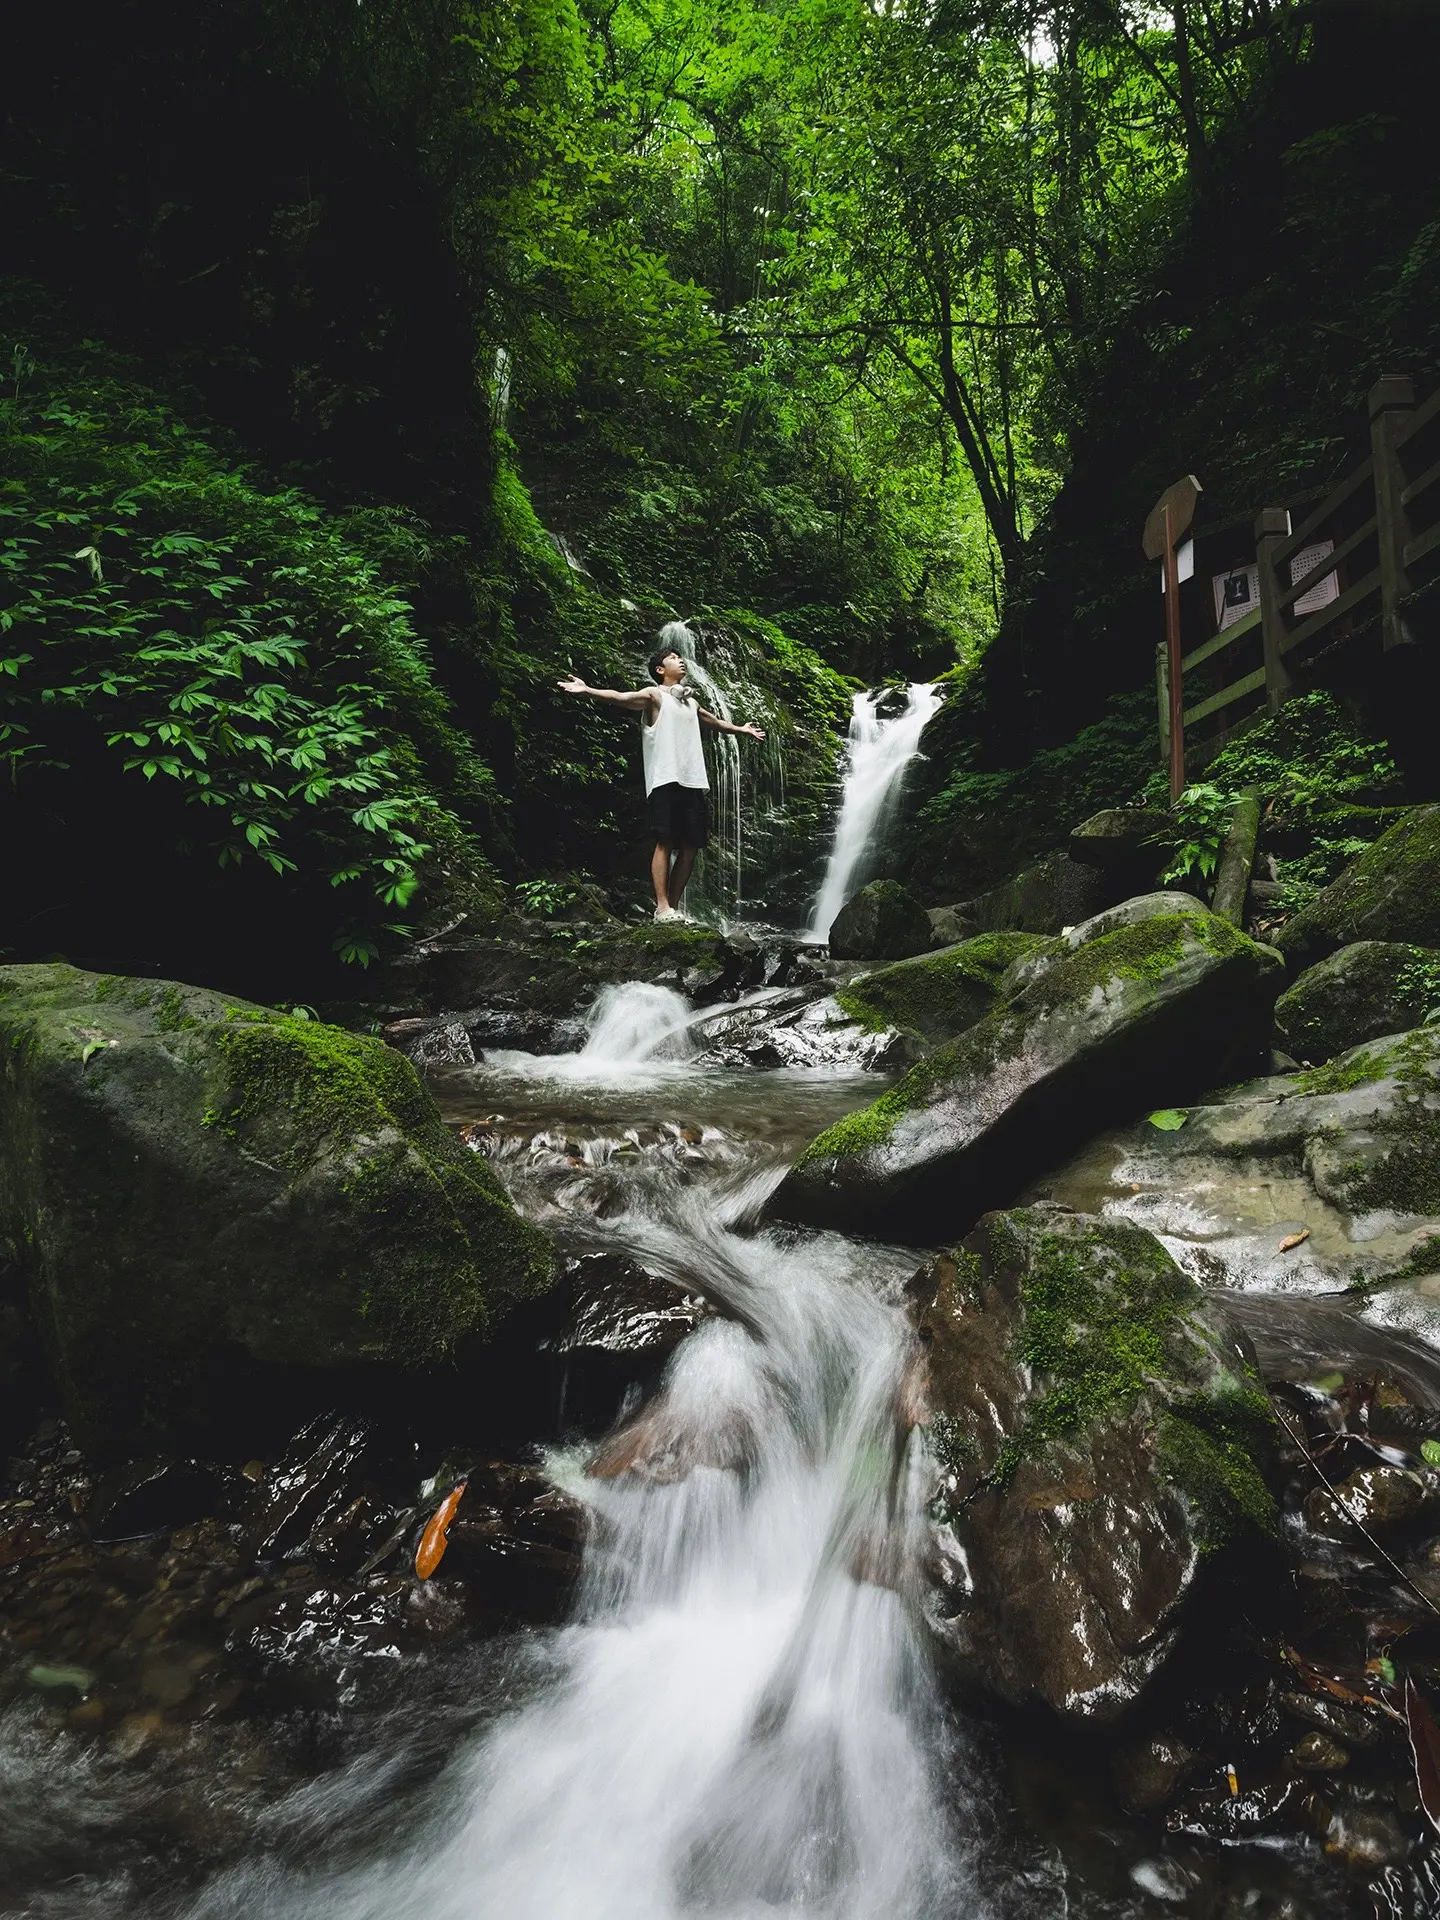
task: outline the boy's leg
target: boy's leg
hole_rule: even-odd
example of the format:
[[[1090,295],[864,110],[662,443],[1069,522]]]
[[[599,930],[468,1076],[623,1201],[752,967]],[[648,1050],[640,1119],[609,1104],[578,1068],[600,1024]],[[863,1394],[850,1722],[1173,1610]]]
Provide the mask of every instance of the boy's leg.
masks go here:
[[[669,904],[679,910],[685,888],[693,870],[698,851],[695,847],[683,845],[676,849],[674,863],[669,878],[668,894]]]
[[[669,890],[671,851],[670,844],[664,840],[656,842],[651,863],[651,875],[657,911],[665,909],[670,905]]]

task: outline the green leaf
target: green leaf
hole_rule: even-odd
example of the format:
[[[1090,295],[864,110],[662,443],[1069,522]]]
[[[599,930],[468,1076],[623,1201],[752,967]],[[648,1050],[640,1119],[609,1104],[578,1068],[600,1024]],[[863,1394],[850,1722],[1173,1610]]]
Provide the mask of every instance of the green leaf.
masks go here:
[[[1423,1442],[1421,1449],[1422,1458],[1430,1465],[1440,1466],[1440,1441],[1433,1439],[1428,1439]]]
[[[1148,1116],[1149,1123],[1159,1130],[1168,1132],[1179,1130],[1186,1124],[1188,1117],[1186,1111],[1175,1109],[1162,1109],[1151,1112]]]

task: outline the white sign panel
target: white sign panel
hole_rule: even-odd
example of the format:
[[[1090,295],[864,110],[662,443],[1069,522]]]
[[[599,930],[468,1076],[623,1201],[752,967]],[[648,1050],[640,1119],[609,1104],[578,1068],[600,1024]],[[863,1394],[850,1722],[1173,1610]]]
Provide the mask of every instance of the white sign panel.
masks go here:
[[[1259,563],[1251,563],[1211,576],[1217,629],[1222,631],[1246,617],[1257,609],[1259,604]]]
[[[1176,549],[1177,582],[1182,583],[1194,576],[1194,539],[1188,539]],[[1160,571],[1160,587],[1163,596],[1166,590],[1166,576],[1163,562]]]
[[[1337,571],[1332,571],[1321,578],[1293,603],[1294,616],[1302,617],[1318,611],[1338,598],[1340,591]],[[1290,562],[1290,582],[1292,587],[1334,550],[1334,541],[1326,539],[1308,546],[1298,552]]]

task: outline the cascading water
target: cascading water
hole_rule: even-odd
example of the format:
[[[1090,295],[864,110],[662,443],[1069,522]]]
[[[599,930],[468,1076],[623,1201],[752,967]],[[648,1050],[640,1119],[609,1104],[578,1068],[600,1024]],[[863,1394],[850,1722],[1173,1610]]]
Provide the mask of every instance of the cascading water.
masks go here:
[[[690,904],[717,915],[739,915],[744,906],[746,877],[747,799],[751,810],[783,808],[785,776],[782,742],[778,731],[770,723],[769,702],[746,678],[742,665],[720,639],[706,645],[687,622],[673,619],[660,629],[656,646],[672,649],[687,661],[687,678],[696,686],[706,707],[720,718],[733,723],[737,713],[769,728],[765,743],[740,743],[734,736],[706,731],[712,779],[712,826],[710,850],[700,864],[689,891]]]
[[[934,686],[919,683],[908,686],[905,708],[894,718],[882,718],[877,709],[887,690],[875,690],[854,696],[840,810],[828,863],[812,917],[810,939],[824,941],[837,914],[866,877],[866,866],[901,790],[905,773],[918,751],[922,731],[942,703]]]
[[[337,1875],[285,1879],[258,1865],[213,1884],[193,1913],[203,1920],[678,1920],[701,1911],[716,1920],[825,1915],[828,1920],[929,1920],[978,1906],[953,1837],[954,1786],[942,1790],[940,1715],[915,1623],[926,1472],[910,1423],[912,1344],[896,1297],[912,1259],[826,1237],[800,1246],[738,1230],[774,1177],[773,1170],[695,1182],[682,1167],[654,1162],[627,1172],[628,1203],[616,1206],[615,1168],[598,1164],[563,1173],[538,1211],[553,1225],[571,1213],[586,1232],[722,1306],[677,1351],[660,1392],[592,1458],[553,1457],[550,1470],[593,1514],[584,1585],[575,1623],[560,1634],[550,1684],[453,1766],[398,1850]]]

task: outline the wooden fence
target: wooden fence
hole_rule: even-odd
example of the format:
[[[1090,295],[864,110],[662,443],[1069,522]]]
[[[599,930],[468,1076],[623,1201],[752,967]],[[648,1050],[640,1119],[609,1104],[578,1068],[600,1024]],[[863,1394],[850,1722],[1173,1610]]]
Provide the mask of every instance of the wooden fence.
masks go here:
[[[1229,565],[1209,576],[1218,600],[1222,587],[1255,604],[1182,657],[1186,761],[1197,766],[1246,719],[1277,708],[1310,683],[1319,657],[1342,643],[1378,633],[1380,651],[1389,652],[1414,640],[1406,615],[1407,601],[1440,570],[1440,388],[1418,407],[1411,379],[1392,375],[1378,380],[1369,395],[1371,453],[1293,526],[1291,509],[1267,506],[1255,517],[1253,559],[1230,550]],[[1161,755],[1169,758],[1168,665],[1164,646],[1156,648]],[[1216,536],[1197,531],[1197,556],[1208,544],[1213,565]],[[1215,625],[1238,608],[1215,608]]]

